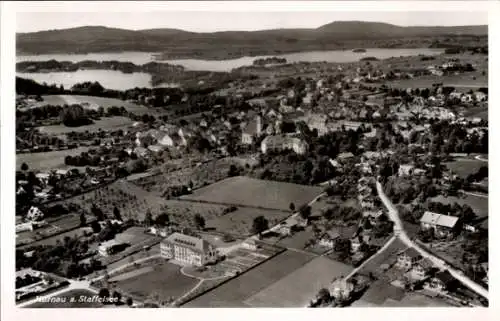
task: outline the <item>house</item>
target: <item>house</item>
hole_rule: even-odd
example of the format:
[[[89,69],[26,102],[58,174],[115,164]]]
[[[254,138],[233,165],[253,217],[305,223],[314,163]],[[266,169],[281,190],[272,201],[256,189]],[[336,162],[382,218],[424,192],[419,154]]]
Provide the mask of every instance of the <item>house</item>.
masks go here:
[[[338,154],[336,158],[337,160],[342,161],[349,159],[354,157],[354,154],[350,152],[343,152],[339,154]]]
[[[489,272],[489,266],[488,262],[484,262],[480,264],[481,268],[485,273],[487,275],[481,280],[486,284],[488,284]]]
[[[412,269],[410,270],[409,275],[410,279],[414,281],[419,281],[423,280],[427,277],[430,270],[433,267],[432,262],[425,258],[424,258],[413,265]]]
[[[329,287],[329,291],[331,296],[338,300],[344,301],[350,299],[351,295],[354,290],[354,284],[348,280],[344,279],[346,278],[341,278],[343,277],[335,279]]]
[[[152,146],[148,146],[148,150],[149,150],[154,153],[159,153],[166,149],[166,147],[161,145],[150,145]]]
[[[23,223],[17,224],[15,226],[15,232],[17,233],[25,231],[33,231],[34,229],[34,227],[33,222],[25,222],[27,223]]]
[[[258,249],[258,244],[257,244],[255,239],[247,239],[242,243],[242,247],[246,249],[248,249],[254,251]]]
[[[35,221],[40,220],[44,218],[44,214],[38,207],[32,206],[29,210],[26,216],[26,219],[31,221]]]
[[[359,235],[354,237],[351,239],[351,250],[353,253],[357,253],[360,250],[361,246],[364,242],[363,243],[363,238]]]
[[[452,289],[456,283],[456,281],[452,275],[447,270],[438,273],[428,282],[422,287],[427,290],[437,292],[443,292]]]
[[[409,164],[399,165],[398,175],[401,176],[408,176],[413,174],[413,172],[414,166]]]
[[[375,203],[373,199],[364,199],[360,202],[361,204],[361,206],[364,210],[373,209],[375,208]]]
[[[488,99],[487,95],[485,93],[478,91],[477,90],[474,94],[475,96],[477,101],[480,102],[487,101]]]
[[[35,175],[37,179],[38,179],[41,184],[46,185],[47,185],[50,177],[50,175],[49,173],[45,173],[41,172],[42,173],[38,173]]]
[[[339,232],[335,230],[329,230],[331,231],[327,231],[321,238],[318,245],[332,249],[334,247],[335,243],[335,242],[340,236]]]
[[[142,157],[146,157],[148,155],[149,151],[147,148],[141,147],[138,147],[134,148],[133,152],[138,156]]]
[[[301,155],[306,153],[308,149],[308,146],[306,142],[300,138],[281,135],[276,135],[272,136],[267,136],[261,143],[261,150],[264,154],[270,151],[274,151],[293,150],[297,154]]]
[[[257,137],[261,135],[262,131],[262,120],[260,116],[256,116],[253,120],[248,123],[243,130],[242,135],[242,144],[249,145],[253,144],[255,137]]]
[[[216,247],[205,240],[200,238],[179,233],[176,232],[171,235],[162,241],[160,245],[161,255],[163,258],[172,259],[182,264],[188,265],[201,266],[216,262],[218,258],[218,252]]]
[[[408,270],[412,268],[414,264],[421,260],[422,258],[419,252],[413,248],[408,248],[398,254],[397,259],[395,266],[397,268],[401,269]]]
[[[107,241],[100,244],[98,248],[98,252],[100,255],[105,257],[113,254],[117,252],[120,247],[124,246],[124,244],[122,243],[117,242],[117,241],[113,239],[108,241]]]
[[[433,229],[436,236],[439,237],[446,237],[451,235],[455,230],[459,218],[455,216],[446,215],[435,213],[428,211],[426,211],[420,220],[422,230],[426,230]]]

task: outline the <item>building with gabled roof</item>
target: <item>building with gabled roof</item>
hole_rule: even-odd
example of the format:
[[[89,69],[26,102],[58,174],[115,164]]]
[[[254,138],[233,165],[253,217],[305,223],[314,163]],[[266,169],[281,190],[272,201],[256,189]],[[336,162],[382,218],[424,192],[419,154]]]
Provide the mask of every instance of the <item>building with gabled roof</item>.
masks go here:
[[[441,237],[445,237],[450,235],[454,231],[456,226],[459,219],[458,217],[454,216],[435,213],[428,211],[426,211],[420,220],[421,228],[425,230],[433,229],[436,236]]]
[[[412,268],[414,264],[421,260],[423,258],[422,257],[418,251],[411,247],[403,251],[398,254],[397,259],[395,266],[400,269],[408,270]]]
[[[161,256],[168,259],[172,259],[182,264],[197,266],[202,266],[207,264],[216,262],[218,258],[218,252],[216,247],[204,239],[179,233],[175,232],[161,242],[160,246]]]

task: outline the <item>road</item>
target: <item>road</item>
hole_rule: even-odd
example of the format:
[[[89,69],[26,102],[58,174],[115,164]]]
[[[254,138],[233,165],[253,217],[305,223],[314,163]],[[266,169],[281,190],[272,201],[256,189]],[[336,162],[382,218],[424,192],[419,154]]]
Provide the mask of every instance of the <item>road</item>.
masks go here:
[[[441,259],[426,251],[408,237],[399,216],[398,210],[385,194],[379,181],[377,181],[377,192],[382,202],[387,209],[389,217],[394,223],[394,233],[406,246],[411,247],[418,251],[422,257],[429,259],[437,267],[443,270],[448,270],[450,274],[470,289],[488,300],[488,291],[465,275],[462,271],[455,269],[447,264]]]

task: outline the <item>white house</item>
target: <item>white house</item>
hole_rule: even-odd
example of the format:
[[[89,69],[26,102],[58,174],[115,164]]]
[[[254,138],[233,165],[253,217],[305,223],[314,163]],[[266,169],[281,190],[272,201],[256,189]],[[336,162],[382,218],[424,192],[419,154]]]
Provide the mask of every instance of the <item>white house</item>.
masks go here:
[[[262,141],[261,146],[261,150],[265,155],[268,151],[272,151],[293,150],[297,154],[306,154],[308,147],[307,143],[299,138],[287,136],[275,135],[273,136],[268,136]]]
[[[161,256],[168,259],[172,259],[182,264],[197,266],[202,266],[208,263],[213,263],[217,261],[218,257],[218,252],[216,247],[205,240],[200,238],[186,235],[175,232],[160,243]]]
[[[31,221],[35,221],[40,220],[44,218],[44,214],[38,207],[32,206],[29,210],[26,216],[26,219]]]

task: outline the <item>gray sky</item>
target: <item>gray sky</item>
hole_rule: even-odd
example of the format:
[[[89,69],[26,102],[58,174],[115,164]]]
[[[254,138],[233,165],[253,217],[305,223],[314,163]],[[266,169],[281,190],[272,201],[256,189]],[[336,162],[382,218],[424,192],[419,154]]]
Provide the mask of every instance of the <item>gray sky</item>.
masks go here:
[[[207,32],[233,30],[256,30],[282,28],[315,28],[330,22],[344,20],[353,20],[385,22],[403,26],[431,26],[473,25],[488,24],[488,12],[470,11],[447,11],[419,12],[415,11],[397,12],[383,12],[379,11],[365,12],[358,11],[338,12],[197,12],[189,11],[165,12],[138,12],[130,11],[125,13],[111,12],[18,12],[16,16],[17,32],[30,32],[44,30],[69,28],[90,25],[96,25],[134,30],[156,28],[174,28],[198,32]]]

